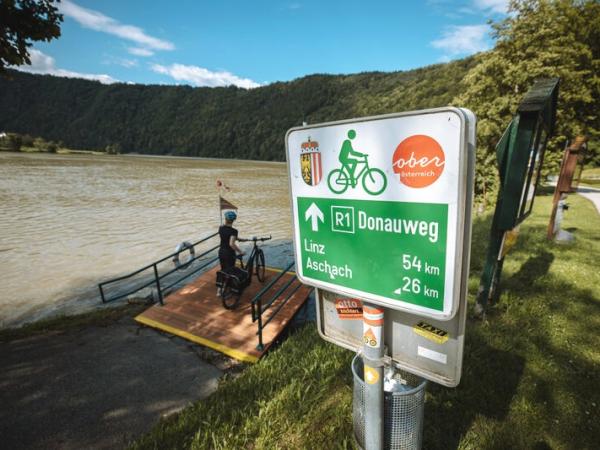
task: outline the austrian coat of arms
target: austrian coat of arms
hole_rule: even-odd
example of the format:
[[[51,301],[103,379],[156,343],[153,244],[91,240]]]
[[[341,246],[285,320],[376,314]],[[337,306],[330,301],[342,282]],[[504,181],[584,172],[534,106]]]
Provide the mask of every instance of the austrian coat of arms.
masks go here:
[[[301,144],[301,152],[300,156],[301,172],[302,177],[306,184],[313,186],[318,185],[322,178],[321,154],[319,149],[319,145],[317,141],[311,141],[310,136],[307,141]]]

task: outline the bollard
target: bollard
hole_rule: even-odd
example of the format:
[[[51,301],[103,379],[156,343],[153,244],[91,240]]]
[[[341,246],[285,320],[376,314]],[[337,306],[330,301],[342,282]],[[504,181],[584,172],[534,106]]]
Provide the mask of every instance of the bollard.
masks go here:
[[[365,450],[383,450],[383,432],[384,428],[383,419],[384,394],[383,389],[383,362],[384,350],[383,339],[384,309],[364,302],[363,307],[363,360],[365,387],[364,393],[365,415]]]
[[[554,226],[554,230],[555,242],[560,243],[568,243],[573,242],[575,238],[573,234],[565,230],[562,230],[561,227],[563,219],[564,211],[568,210],[568,205],[566,202],[567,194],[562,194],[557,206],[557,208]]]

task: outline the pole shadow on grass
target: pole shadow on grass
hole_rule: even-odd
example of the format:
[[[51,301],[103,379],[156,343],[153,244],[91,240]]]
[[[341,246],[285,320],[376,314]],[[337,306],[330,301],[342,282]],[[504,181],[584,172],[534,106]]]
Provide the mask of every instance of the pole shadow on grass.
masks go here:
[[[545,273],[554,257],[542,254],[529,259],[518,272],[507,280],[504,301],[510,301],[511,309],[500,313],[500,308],[487,325],[479,322],[468,324],[467,339],[461,384],[455,391],[436,386],[432,386],[426,409],[425,449],[456,448],[461,444],[476,445],[471,448],[532,448],[541,450],[563,446],[567,448],[595,448],[600,431],[600,424],[594,417],[600,397],[597,387],[600,382],[600,373],[592,355],[598,346],[598,336],[592,332],[600,327],[600,301],[594,292],[552,276],[546,276],[539,280],[534,279],[533,272]],[[490,342],[509,351],[494,349]],[[468,434],[467,442],[461,440]]]
[[[502,325],[505,335],[513,335],[512,344],[526,359],[527,384],[522,388],[521,398],[534,408],[543,411],[543,425],[535,430],[531,440],[539,449],[548,448],[546,442],[554,442],[553,449],[557,444],[570,448],[596,448],[600,431],[600,423],[594,415],[600,402],[600,394],[597,387],[600,382],[600,373],[592,355],[598,347],[598,335],[593,331],[600,328],[600,302],[597,295],[589,289],[584,289],[560,279],[547,277],[542,283],[532,283],[532,288],[526,292],[512,293],[514,301],[521,304],[509,320]]]
[[[530,257],[522,265],[517,272],[501,281],[500,288],[507,291],[515,291],[528,292],[536,289],[536,285],[535,281],[539,279],[548,273],[555,258],[554,254],[543,250],[540,254]]]
[[[486,343],[483,338],[470,336],[465,347],[465,362],[461,382],[457,388],[452,389],[430,383],[425,413],[424,449],[456,449],[477,416],[483,416],[500,421],[506,418],[524,368],[524,361],[522,357],[509,352],[493,348]]]

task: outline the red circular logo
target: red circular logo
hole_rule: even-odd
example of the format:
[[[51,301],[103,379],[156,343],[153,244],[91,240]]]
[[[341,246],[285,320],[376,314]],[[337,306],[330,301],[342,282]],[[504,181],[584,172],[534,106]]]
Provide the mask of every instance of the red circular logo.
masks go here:
[[[393,171],[399,175],[400,182],[410,187],[417,188],[422,188],[433,184],[441,175],[444,169],[445,161],[445,155],[439,143],[434,139],[425,135],[413,135],[403,140],[397,147],[393,155]]]

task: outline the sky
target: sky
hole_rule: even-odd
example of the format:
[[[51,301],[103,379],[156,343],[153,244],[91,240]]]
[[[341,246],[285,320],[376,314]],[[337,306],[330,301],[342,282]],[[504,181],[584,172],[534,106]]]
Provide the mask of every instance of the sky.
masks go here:
[[[507,0],[362,0],[279,0],[220,0],[216,1],[196,0],[63,0],[58,4],[65,21],[61,24],[61,37],[48,43],[35,43],[30,52],[32,65],[19,68],[25,71],[91,79],[106,83],[181,84],[212,87],[234,85],[245,88],[253,88],[279,81],[287,81],[315,73],[346,74],[370,71],[393,71],[406,70],[461,58],[493,47],[489,23],[505,17]]]

